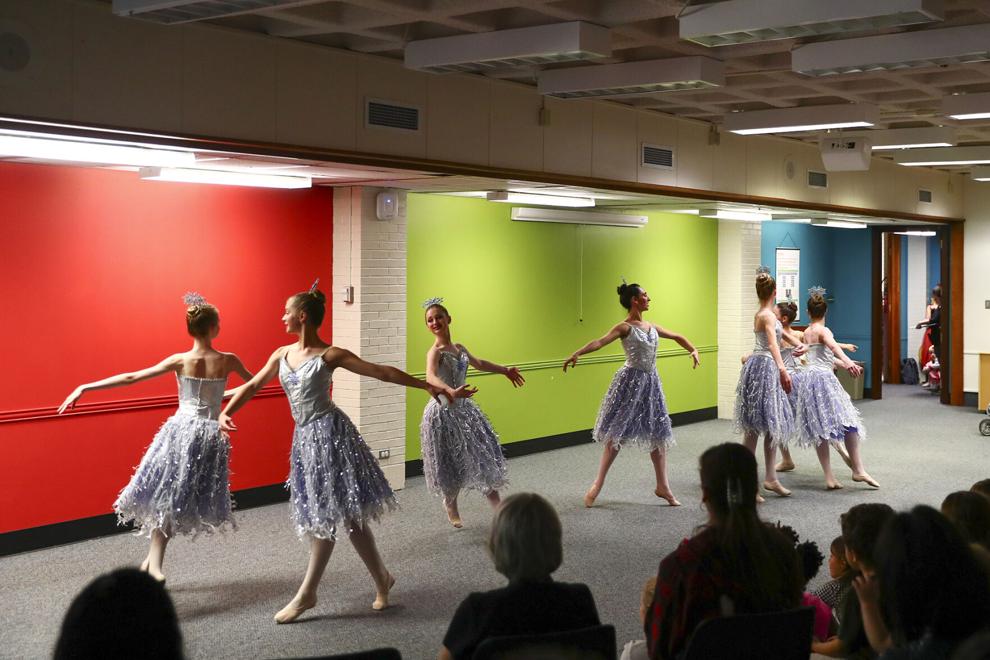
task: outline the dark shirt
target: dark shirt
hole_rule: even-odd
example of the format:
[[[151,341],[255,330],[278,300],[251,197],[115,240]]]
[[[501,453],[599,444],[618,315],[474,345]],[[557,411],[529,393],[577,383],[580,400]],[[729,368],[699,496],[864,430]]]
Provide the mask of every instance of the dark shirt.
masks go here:
[[[838,635],[846,658],[854,658],[860,660],[866,660],[878,657],[870,645],[864,626],[859,599],[854,589],[850,588],[845,593],[840,604],[841,614]]]
[[[472,593],[461,603],[454,615],[444,639],[443,644],[457,660],[469,660],[480,642],[489,637],[551,633],[600,625],[597,609],[590,590],[583,584],[558,583],[550,580],[544,582],[527,582],[511,583],[506,587],[486,592]]]
[[[958,646],[958,642],[934,637],[927,633],[921,639],[911,642],[904,646],[892,649],[881,655],[881,660],[948,660],[952,657],[954,649]]]

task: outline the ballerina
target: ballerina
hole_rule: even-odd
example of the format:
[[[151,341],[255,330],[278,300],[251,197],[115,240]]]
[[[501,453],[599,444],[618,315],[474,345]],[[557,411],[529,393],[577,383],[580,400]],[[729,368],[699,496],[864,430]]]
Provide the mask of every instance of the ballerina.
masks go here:
[[[674,442],[670,418],[656,364],[659,338],[671,339],[688,351],[695,369],[700,363],[698,352],[686,337],[643,320],[643,313],[649,309],[650,297],[639,284],[628,284],[624,281],[617,289],[621,305],[628,311],[626,319],[613,327],[608,333],[578,349],[564,362],[563,369],[566,374],[568,366],[576,367],[579,356],[596,351],[619,338],[628,359],[615,375],[602,403],[593,433],[594,441],[605,445],[596,478],[584,497],[585,507],[592,507],[604,484],[608,472],[622,446],[635,445],[649,451],[656,478],[655,495],[665,500],[672,506],[681,505],[670,489],[666,472],[666,451]]]
[[[424,473],[428,490],[442,496],[449,521],[456,528],[462,528],[457,499],[460,490],[473,488],[485,495],[494,509],[500,502],[499,492],[507,483],[506,463],[498,439],[488,419],[472,399],[462,398],[445,406],[432,399],[425,406],[420,430]],[[441,298],[432,298],[423,303],[426,326],[435,337],[434,343],[427,353],[427,382],[439,387],[464,387],[468,365],[483,371],[505,375],[515,387],[521,387],[525,381],[517,367],[507,367],[477,358],[462,345],[453,343],[450,334],[451,317]],[[476,388],[468,388],[472,395]]]
[[[797,432],[802,445],[815,447],[825,476],[827,490],[843,488],[831,471],[829,455],[829,444],[844,442],[852,465],[852,481],[865,483],[879,489],[879,483],[866,472],[861,458],[860,445],[866,436],[866,430],[859,412],[852,403],[850,396],[842,387],[833,371],[835,360],[839,360],[844,368],[855,377],[861,375],[862,369],[848,358],[841,347],[836,343],[831,331],[825,325],[827,303],[824,297],[825,289],[814,287],[809,290],[808,310],[811,322],[803,334],[808,346],[809,366],[805,371],[796,401]]]
[[[220,416],[221,427],[230,432],[238,430],[231,417],[269,381],[277,375],[286,394],[296,423],[290,457],[290,472],[287,483],[290,493],[290,514],[299,537],[310,540],[310,555],[306,574],[294,598],[273,617],[277,623],[289,623],[317,604],[317,588],[335,544],[339,527],[343,527],[375,583],[376,595],[372,608],[380,611],[388,606],[388,597],[395,580],[386,568],[377,548],[369,523],[397,505],[394,494],[379,465],[351,420],[330,399],[330,388],[333,369],[340,368],[383,381],[427,390],[433,397],[443,393],[451,400],[470,395],[470,391],[434,386],[393,367],[366,362],[349,351],[332,346],[320,338],[319,329],[325,314],[325,295],[317,289],[318,279],[309,290],[288,298],[282,318],[287,333],[298,335],[298,342],[276,349],[263,368],[235,394]]]
[[[163,562],[168,541],[178,534],[196,534],[237,527],[232,512],[228,462],[230,443],[217,422],[228,376],[233,371],[248,381],[252,376],[235,354],[217,351],[212,345],[220,330],[218,310],[199,294],[189,293],[184,298],[187,331],[193,339],[193,348],[187,352],[170,355],[155,365],[138,371],[123,373],[77,387],[58,408],[58,415],[72,409],[85,392],[129,385],[169,373],[175,374],[179,391],[179,408],[159,429],[128,484],[120,493],[113,506],[120,525],[133,521],[139,535],[151,538],[149,552],[139,568],[164,583]]]

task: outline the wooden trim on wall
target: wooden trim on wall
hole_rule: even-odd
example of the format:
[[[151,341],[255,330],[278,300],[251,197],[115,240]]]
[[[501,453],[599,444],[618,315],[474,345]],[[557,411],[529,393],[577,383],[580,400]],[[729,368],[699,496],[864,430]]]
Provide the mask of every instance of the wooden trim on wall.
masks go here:
[[[943,261],[943,307],[948,300],[947,313],[942,314],[942,355],[948,355],[948,374],[943,373],[943,384],[948,383],[948,387],[943,386],[941,396],[943,403],[960,406],[964,405],[963,379],[964,375],[964,350],[962,317],[964,306],[963,300],[964,292],[964,225],[949,225],[947,240],[943,237],[943,256],[948,243],[948,259]],[[946,296],[945,281],[950,285]]]
[[[886,369],[887,381],[892,384],[901,384],[900,366],[901,362],[901,266],[902,254],[900,237],[888,232],[887,236],[885,277],[887,284],[887,291],[885,311],[885,331],[883,345],[884,352],[887,357]]]

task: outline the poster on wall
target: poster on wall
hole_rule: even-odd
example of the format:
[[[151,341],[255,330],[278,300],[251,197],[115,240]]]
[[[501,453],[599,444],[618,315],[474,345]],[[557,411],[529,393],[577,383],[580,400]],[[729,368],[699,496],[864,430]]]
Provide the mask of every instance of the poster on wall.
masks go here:
[[[776,303],[787,302],[796,302],[798,307],[796,320],[800,320],[800,250],[793,248],[776,248],[776,273],[775,277],[777,285]]]

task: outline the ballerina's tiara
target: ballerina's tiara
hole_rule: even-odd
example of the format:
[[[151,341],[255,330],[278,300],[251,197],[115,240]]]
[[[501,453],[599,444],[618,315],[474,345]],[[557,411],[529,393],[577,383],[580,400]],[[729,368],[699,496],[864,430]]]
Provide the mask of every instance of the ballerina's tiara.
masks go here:
[[[312,284],[308,291],[311,294],[316,292],[320,279],[321,278],[317,277]]]
[[[187,306],[199,306],[208,304],[204,296],[197,292],[190,291],[184,294],[183,301]]]
[[[761,265],[756,268],[756,275],[765,274],[771,274],[771,271],[769,267],[765,265]]]
[[[808,289],[808,293],[810,297],[820,296],[820,297],[824,298],[826,294],[826,288],[819,286],[813,286]]]
[[[441,305],[444,300],[442,297],[433,297],[426,300],[421,304],[422,308],[427,309],[435,305]]]

